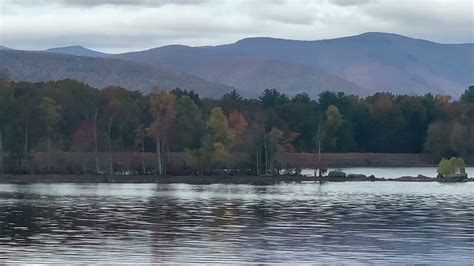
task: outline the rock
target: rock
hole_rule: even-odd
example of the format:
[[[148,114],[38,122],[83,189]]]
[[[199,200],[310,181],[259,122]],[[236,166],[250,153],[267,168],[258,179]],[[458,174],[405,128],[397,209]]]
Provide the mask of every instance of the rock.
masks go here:
[[[330,171],[327,176],[327,177],[336,178],[346,178],[346,173],[345,173],[341,171],[333,170],[335,171]]]
[[[417,175],[419,176],[403,176],[399,178],[398,178],[394,180],[403,181],[422,182],[427,182],[435,180],[434,179],[430,177],[422,175]]]
[[[348,174],[347,177],[348,179],[353,180],[359,180],[363,181],[365,180],[369,180],[369,179],[366,175],[360,174]]]
[[[467,182],[468,180],[468,175],[466,174],[451,174],[453,175],[448,175],[445,177],[437,178],[437,181],[440,182]]]
[[[416,177],[410,176],[402,176],[398,178],[395,179],[402,181],[415,181],[416,179]]]
[[[458,173],[460,174],[455,174],[447,175],[446,178],[468,178],[468,177],[467,173]]]
[[[419,174],[417,177],[417,179],[421,180],[425,180],[430,181],[434,178],[431,177]]]

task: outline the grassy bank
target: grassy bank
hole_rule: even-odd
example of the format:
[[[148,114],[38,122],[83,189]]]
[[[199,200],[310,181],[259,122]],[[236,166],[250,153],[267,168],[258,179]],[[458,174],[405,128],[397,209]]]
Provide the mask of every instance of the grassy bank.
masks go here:
[[[423,167],[436,166],[438,163],[432,155],[428,154],[416,154],[394,153],[325,153],[321,155],[321,160],[331,168],[362,167]],[[313,153],[279,153],[279,159],[283,165],[294,165],[300,168],[313,168],[314,163],[318,161],[318,155]]]
[[[51,155],[51,169],[47,172],[47,158],[46,153],[33,153],[32,159],[23,159],[19,161],[5,161],[5,173],[24,174],[29,174],[33,171],[34,174],[66,174],[71,175],[76,174],[93,173],[97,172],[95,153],[65,152],[56,152]],[[321,155],[321,162],[325,165],[331,168],[360,167],[425,167],[437,165],[437,160],[428,154],[406,154],[384,153],[325,153]],[[110,167],[112,162],[114,172],[118,173],[135,172],[142,172],[143,167],[142,159],[147,172],[154,172],[156,169],[156,155],[151,153],[113,152],[115,153],[98,153],[97,158],[99,163],[98,167],[101,173],[110,173]],[[318,163],[318,155],[313,153],[278,153],[277,159],[281,168],[315,168]],[[167,169],[169,174],[174,175],[187,175],[192,173],[185,163],[183,152],[172,152],[169,156]],[[243,169],[248,166],[248,162],[252,162],[252,158],[244,154],[232,154],[231,168],[239,168]],[[468,163],[473,161],[466,158]]]

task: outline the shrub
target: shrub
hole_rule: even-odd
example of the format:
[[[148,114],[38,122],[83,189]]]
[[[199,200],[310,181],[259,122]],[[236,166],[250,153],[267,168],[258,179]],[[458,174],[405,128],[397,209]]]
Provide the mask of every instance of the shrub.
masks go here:
[[[465,173],[465,163],[463,158],[459,158],[453,157],[448,160],[444,158],[439,162],[438,169],[438,173],[443,176],[446,176],[452,174],[461,173]]]

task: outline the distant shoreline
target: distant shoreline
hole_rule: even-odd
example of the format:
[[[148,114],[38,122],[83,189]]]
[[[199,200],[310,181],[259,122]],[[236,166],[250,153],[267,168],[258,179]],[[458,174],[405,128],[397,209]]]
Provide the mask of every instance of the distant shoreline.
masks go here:
[[[382,182],[437,182],[436,178],[421,176],[416,177],[406,176],[394,179],[380,178],[373,176],[361,176],[341,178],[339,177],[328,177],[318,178],[306,176],[188,176],[163,176],[141,175],[49,175],[0,175],[0,184],[24,184],[47,183],[77,183],[81,184],[88,183],[121,183],[125,184],[142,183],[171,184],[186,184],[199,185],[222,184],[237,184],[260,185],[272,185],[282,183],[291,183],[324,182],[362,182],[366,181],[371,182],[377,181]],[[474,178],[470,178],[467,182],[474,182]]]

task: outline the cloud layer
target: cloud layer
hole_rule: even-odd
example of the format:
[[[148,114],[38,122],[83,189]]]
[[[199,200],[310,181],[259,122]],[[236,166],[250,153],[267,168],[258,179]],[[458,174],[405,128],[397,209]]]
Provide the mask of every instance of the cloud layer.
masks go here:
[[[63,0],[0,0],[0,44],[19,49],[43,49],[52,47],[72,45],[81,45],[107,52],[118,52],[143,49],[170,44],[203,45],[214,45],[234,42],[242,38],[257,36],[310,40],[330,38],[357,34],[370,31],[391,32],[446,43],[474,42],[474,1],[438,0],[312,0],[262,0],[258,1],[238,0]]]

